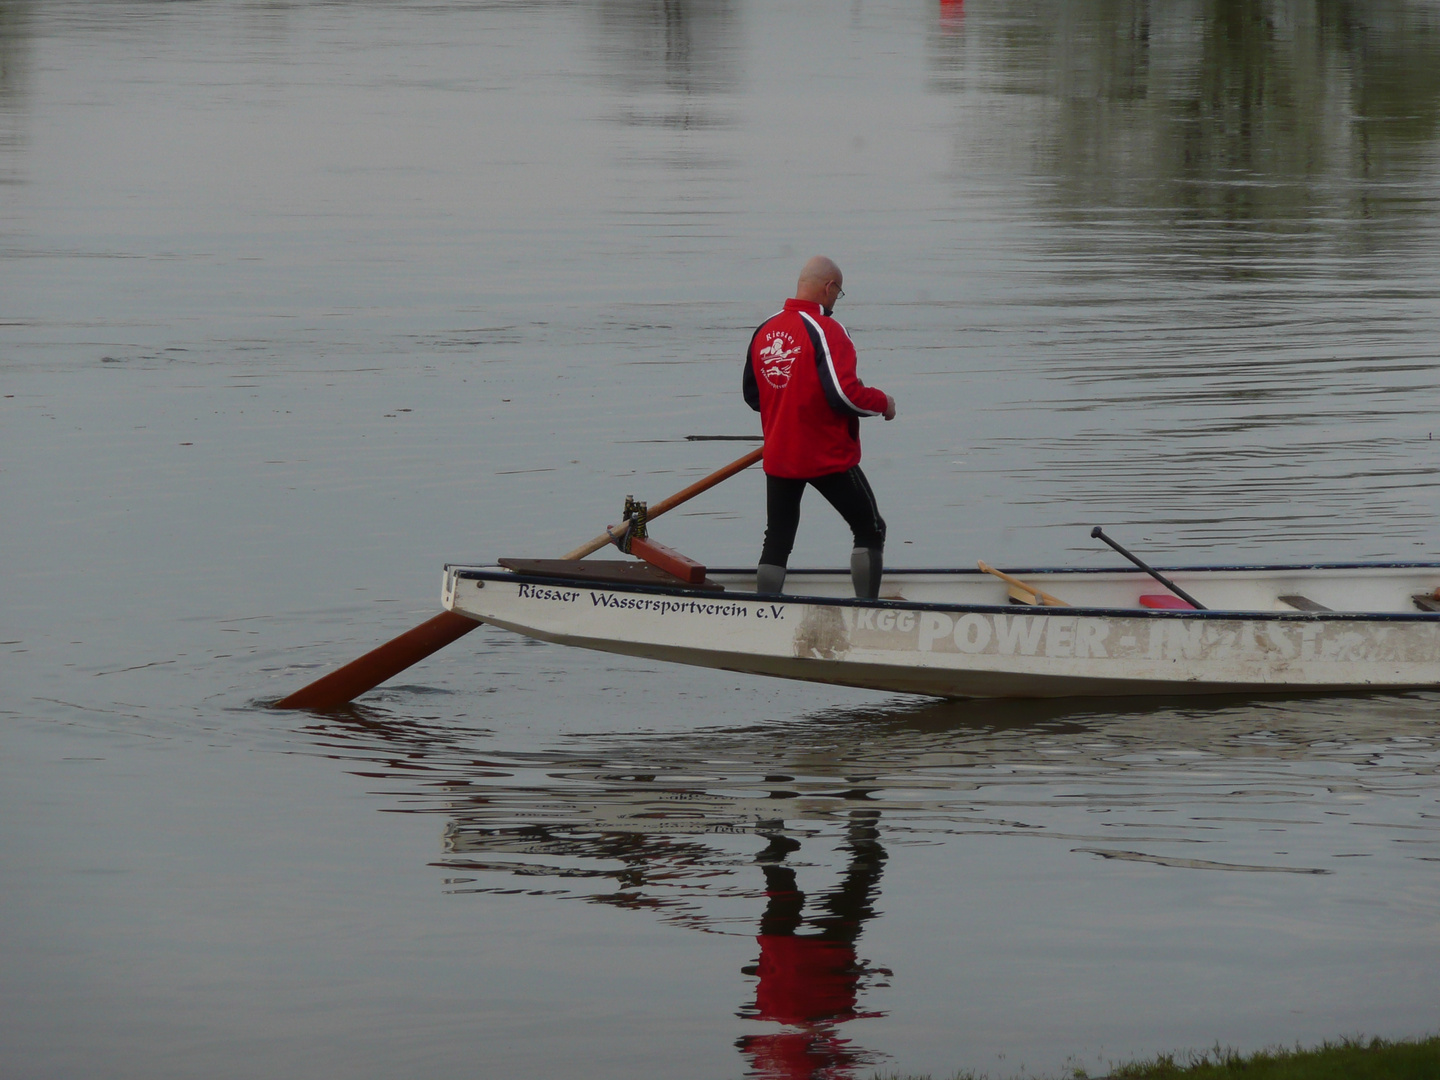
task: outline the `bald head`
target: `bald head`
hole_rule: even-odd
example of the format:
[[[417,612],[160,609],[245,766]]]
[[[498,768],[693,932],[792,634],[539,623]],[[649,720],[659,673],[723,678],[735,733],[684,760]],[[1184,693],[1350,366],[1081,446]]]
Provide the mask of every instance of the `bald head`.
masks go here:
[[[797,299],[818,303],[827,309],[832,306],[838,293],[843,287],[843,275],[837,264],[829,258],[817,255],[807,261],[800,274],[795,294]]]

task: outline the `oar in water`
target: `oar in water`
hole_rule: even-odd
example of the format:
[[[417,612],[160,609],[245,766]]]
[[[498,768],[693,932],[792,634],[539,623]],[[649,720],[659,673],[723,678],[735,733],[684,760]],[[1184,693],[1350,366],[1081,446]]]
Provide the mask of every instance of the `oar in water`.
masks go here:
[[[274,708],[289,709],[331,709],[345,704],[480,626],[478,621],[447,610],[275,703]]]
[[[1163,585],[1173,593],[1198,610],[1207,610],[1201,603],[1104,533],[1102,527],[1096,525],[1092,530],[1091,537],[1100,539]]]
[[[478,627],[481,622],[451,611],[444,611],[420,625],[275,703],[274,708],[324,710],[344,705]],[[762,446],[648,509],[648,520],[657,517],[745,469],[762,458]],[[626,526],[619,526],[566,555],[565,559],[578,560],[598,550],[622,534]]]

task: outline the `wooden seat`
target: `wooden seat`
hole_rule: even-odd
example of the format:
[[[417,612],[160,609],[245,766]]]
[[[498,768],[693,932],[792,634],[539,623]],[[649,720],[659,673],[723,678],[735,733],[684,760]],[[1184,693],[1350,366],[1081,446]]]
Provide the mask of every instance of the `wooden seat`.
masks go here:
[[[500,565],[517,573],[533,576],[600,583],[658,585],[723,592],[723,586],[709,582],[691,583],[646,562],[623,562],[615,560],[584,561],[557,559],[528,559],[503,558],[496,560]]]
[[[1333,610],[1304,596],[1297,594],[1288,594],[1276,597],[1279,601],[1297,610],[1315,612],[1328,612]]]

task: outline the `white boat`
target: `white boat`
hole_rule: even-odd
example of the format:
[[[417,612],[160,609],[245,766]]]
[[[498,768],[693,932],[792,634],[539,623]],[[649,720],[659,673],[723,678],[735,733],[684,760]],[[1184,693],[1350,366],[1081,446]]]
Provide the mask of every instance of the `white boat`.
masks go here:
[[[641,563],[502,560],[506,566],[446,566],[443,601],[448,610],[537,639],[589,649],[732,671],[888,691],[950,697],[1052,697],[1106,695],[1324,692],[1440,688],[1440,563],[1334,564],[1295,566],[1162,568],[1164,574],[1205,608],[1190,609],[1143,571],[1023,568],[1005,572],[1068,606],[1015,604],[1008,582],[978,570],[886,570],[879,600],[854,599],[848,570],[791,570],[784,595],[756,595],[754,570],[709,570],[703,585],[686,585]]]

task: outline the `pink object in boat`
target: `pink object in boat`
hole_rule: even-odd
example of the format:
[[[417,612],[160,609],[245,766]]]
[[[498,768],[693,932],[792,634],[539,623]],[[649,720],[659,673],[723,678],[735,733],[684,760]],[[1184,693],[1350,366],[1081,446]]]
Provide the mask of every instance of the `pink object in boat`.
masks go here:
[[[1181,610],[1195,610],[1193,605],[1177,596],[1169,594],[1146,594],[1139,597],[1139,603],[1144,607],[1154,609]]]

